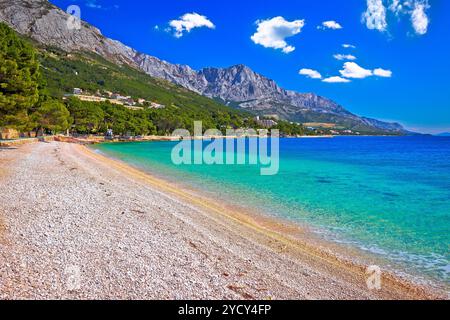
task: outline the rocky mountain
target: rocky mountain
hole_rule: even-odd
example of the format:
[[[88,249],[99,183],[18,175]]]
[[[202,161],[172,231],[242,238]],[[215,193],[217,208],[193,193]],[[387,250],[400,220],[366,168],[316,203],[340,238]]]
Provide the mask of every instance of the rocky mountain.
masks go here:
[[[127,64],[157,78],[164,79],[211,98],[219,100],[226,104],[252,112],[259,115],[276,115],[283,119],[298,122],[310,122],[333,123],[357,130],[366,131],[379,131],[399,133],[407,133],[400,124],[383,122],[354,115],[341,106],[330,100],[311,93],[300,93],[282,89],[273,81],[255,72],[246,66],[238,65],[227,68],[205,68],[199,71],[194,70],[188,66],[172,64],[146,54],[141,53],[119,42],[103,36],[99,30],[86,22],[82,22],[79,29],[69,28],[68,23],[71,19],[69,14],[53,5],[46,0],[0,0],[0,21],[4,21],[18,32],[34,40],[44,46],[56,47],[67,52],[80,51],[86,51],[93,52],[115,63],[122,64]]]

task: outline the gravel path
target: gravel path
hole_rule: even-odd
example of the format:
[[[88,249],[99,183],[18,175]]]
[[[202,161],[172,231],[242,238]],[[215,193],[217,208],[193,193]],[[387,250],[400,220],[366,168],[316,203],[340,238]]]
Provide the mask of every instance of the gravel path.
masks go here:
[[[341,299],[416,298],[417,296],[400,288],[386,288],[381,291],[368,291],[363,276],[321,261],[301,252],[284,248],[277,240],[256,232],[239,223],[197,207],[126,173],[122,170],[89,156],[77,145],[52,142],[27,145],[18,149],[0,150],[0,298],[7,299],[288,299]]]

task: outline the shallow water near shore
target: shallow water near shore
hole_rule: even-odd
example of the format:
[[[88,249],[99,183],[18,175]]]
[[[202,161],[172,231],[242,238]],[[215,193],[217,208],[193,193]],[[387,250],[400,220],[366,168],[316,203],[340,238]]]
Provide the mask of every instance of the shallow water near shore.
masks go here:
[[[327,239],[363,250],[388,262],[387,267],[448,288],[450,271],[450,138],[438,137],[339,137],[332,139],[280,139],[280,172],[274,176],[260,176],[260,166],[246,165],[174,165],[170,155],[177,142],[147,142],[103,144],[93,146],[94,149],[161,177],[180,182],[199,190],[203,190],[220,199],[268,214],[311,226],[319,234]]]

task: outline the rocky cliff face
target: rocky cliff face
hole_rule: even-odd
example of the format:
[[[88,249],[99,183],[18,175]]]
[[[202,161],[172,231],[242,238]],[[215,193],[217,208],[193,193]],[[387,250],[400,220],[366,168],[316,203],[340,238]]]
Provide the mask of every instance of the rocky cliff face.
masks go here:
[[[79,30],[72,30],[68,28],[67,22],[70,16],[65,12],[44,0],[0,0],[0,21],[4,21],[18,32],[31,38],[43,45],[56,47],[68,52],[75,51],[87,51],[96,53],[115,63],[125,63],[141,70],[154,77],[164,79],[211,98],[219,99],[226,103],[261,115],[268,114],[276,114],[287,120],[302,122],[332,122],[356,129],[363,130],[372,128],[389,131],[400,132],[404,130],[399,124],[391,124],[371,119],[362,118],[352,114],[331,100],[312,94],[305,94],[282,89],[273,81],[255,72],[246,66],[239,65],[224,69],[216,68],[206,68],[196,72],[188,66],[172,64],[154,57],[141,53],[117,41],[104,37],[98,29],[83,21]]]
[[[161,78],[182,86],[203,95],[203,89],[207,86],[207,82],[204,77],[192,69],[188,66],[171,64],[167,62],[145,54],[138,54],[133,59],[134,63],[139,69],[156,78]]]
[[[51,4],[45,0],[0,0],[0,20],[5,22],[22,35],[28,36],[42,45],[60,48],[65,51],[89,51],[94,52],[116,62],[123,63],[133,63],[133,59],[136,53],[135,51],[119,42],[104,37],[98,29],[84,22],[83,21],[79,30],[68,28],[68,24],[69,14]]]
[[[242,65],[237,65],[226,69],[208,68],[203,69],[198,73],[205,78],[208,84],[203,90],[204,94],[212,97],[216,97],[226,101],[242,102],[247,101],[275,97],[279,98],[284,94],[284,90],[278,87],[274,81],[266,78],[256,73],[246,66]]]

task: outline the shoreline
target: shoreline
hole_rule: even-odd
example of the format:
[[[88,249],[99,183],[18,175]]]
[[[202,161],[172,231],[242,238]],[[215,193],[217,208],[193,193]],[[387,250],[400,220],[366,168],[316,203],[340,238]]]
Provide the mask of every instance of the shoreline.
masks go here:
[[[13,150],[3,150],[0,154],[0,222],[0,258],[7,263],[0,265],[1,298],[124,299],[342,299],[446,299],[444,294],[425,287],[420,287],[384,273],[382,290],[367,290],[365,267],[347,261],[324,249],[307,235],[307,231],[279,220],[241,211],[224,203],[200,197],[164,180],[97,153],[82,145],[54,142],[25,145]],[[68,291],[64,286],[66,274],[64,261],[80,265],[84,282],[80,290]],[[306,239],[291,238],[290,234],[300,234]]]
[[[263,207],[254,206],[250,207],[245,203],[236,204],[232,197],[220,197],[221,209],[225,212],[236,211],[245,221],[248,217],[253,223],[267,225],[270,231],[282,232],[284,236],[314,247],[319,246],[322,253],[333,256],[333,259],[340,260],[346,265],[354,266],[363,271],[370,265],[379,265],[389,278],[393,278],[395,282],[403,282],[408,286],[415,286],[430,291],[448,292],[448,286],[443,279],[436,276],[426,274],[414,269],[404,271],[404,265],[390,256],[380,254],[379,251],[365,249],[372,244],[368,243],[345,241],[349,238],[340,238],[339,234],[331,236],[324,235],[329,229],[320,225],[313,225],[308,222],[301,222],[273,214]],[[94,152],[102,156],[107,160],[112,160],[150,176],[194,197],[201,197],[206,203],[215,202],[217,195],[200,187],[201,181],[197,181],[198,185],[190,183],[181,183],[175,179],[176,175],[162,175],[150,168],[127,162],[93,146],[88,148],[88,152]]]
[[[41,140],[46,141],[52,141],[72,143],[87,145],[105,143],[115,143],[138,142],[177,142],[182,141],[182,137],[164,136],[145,136],[139,139],[133,138],[119,138],[107,139],[103,136],[99,136],[77,137],[61,135],[56,135],[54,136],[47,136],[32,138],[24,138],[12,140],[0,140],[0,147],[14,147],[26,144],[40,142]],[[301,136],[280,136],[280,138],[289,139],[331,139],[339,137],[406,137],[399,135],[305,135]],[[244,137],[230,136],[207,136],[198,138],[192,137],[188,140],[198,140],[221,139],[238,139]],[[245,136],[245,138],[257,138],[260,136]]]
[[[150,172],[135,167],[123,161],[95,151],[83,145],[81,150],[91,156],[97,157],[100,161],[120,167],[125,172],[145,181],[165,191],[173,194],[195,205],[206,208],[246,226],[248,228],[255,232],[261,233],[278,241],[287,246],[292,246],[330,264],[334,264],[350,271],[365,275],[368,265],[364,265],[361,259],[367,258],[368,254],[361,252],[355,248],[351,250],[328,240],[320,238],[308,230],[308,226],[301,226],[294,222],[279,217],[269,216],[253,210],[245,209],[221,199],[218,204],[209,196],[200,195],[201,191],[190,186],[178,183],[156,176]],[[436,288],[414,282],[391,271],[383,271],[382,281],[410,290],[422,297],[431,296],[437,297],[441,294],[432,293]]]

